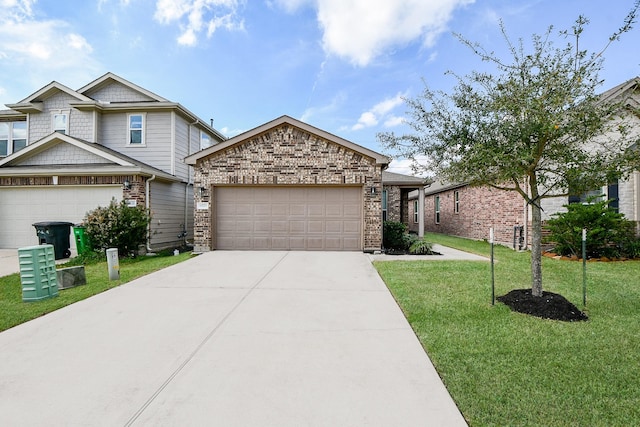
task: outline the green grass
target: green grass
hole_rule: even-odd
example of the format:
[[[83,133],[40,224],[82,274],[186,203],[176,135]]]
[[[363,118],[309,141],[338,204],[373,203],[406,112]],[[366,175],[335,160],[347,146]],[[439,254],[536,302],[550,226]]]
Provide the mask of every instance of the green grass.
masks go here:
[[[490,264],[486,262],[454,261],[391,261],[374,263],[395,297],[468,423],[472,426],[640,426],[640,262],[588,263],[587,305],[585,311],[591,318],[586,322],[569,323],[541,319],[513,312],[499,302],[491,306]],[[543,263],[543,289],[561,294],[582,309],[582,263],[544,258]],[[496,296],[502,295],[513,289],[530,288],[530,253],[518,253],[503,247],[495,247]],[[489,256],[489,243],[429,234],[429,241]]]
[[[186,260],[191,257],[191,253],[187,252],[176,256],[142,257],[134,259],[120,260],[120,280],[110,281],[108,277],[107,261],[86,265],[85,270],[87,285],[58,291],[57,297],[39,301],[27,302],[22,302],[22,287],[19,274],[14,274],[0,278],[0,331],[2,331],[92,296],[123,284],[137,278],[155,271]]]

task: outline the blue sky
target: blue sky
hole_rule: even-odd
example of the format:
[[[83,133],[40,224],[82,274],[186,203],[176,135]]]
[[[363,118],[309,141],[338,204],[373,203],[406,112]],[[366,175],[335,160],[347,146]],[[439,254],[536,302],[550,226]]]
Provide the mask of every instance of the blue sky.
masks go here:
[[[17,102],[54,80],[76,90],[109,71],[186,107],[204,120],[214,119],[214,126],[229,137],[286,114],[376,151],[385,152],[375,139],[378,132],[391,131],[402,132],[406,107],[402,98],[417,96],[423,88],[423,79],[431,88],[448,90],[456,83],[446,70],[462,75],[485,65],[452,35],[457,32],[508,59],[497,22],[502,19],[513,42],[522,37],[526,43],[534,33],[541,34],[552,24],[556,30],[569,29],[580,13],[591,20],[581,46],[592,51],[601,49],[632,7],[634,0],[192,0],[83,0],[58,2],[30,0],[0,0],[0,106]],[[625,35],[605,52],[603,91],[640,74],[640,26]],[[408,172],[407,162],[400,159],[393,162],[391,171]]]

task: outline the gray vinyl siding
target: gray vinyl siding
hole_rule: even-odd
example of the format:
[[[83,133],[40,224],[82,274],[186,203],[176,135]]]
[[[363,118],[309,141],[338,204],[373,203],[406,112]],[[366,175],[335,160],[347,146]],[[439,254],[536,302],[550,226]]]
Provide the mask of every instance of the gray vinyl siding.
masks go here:
[[[69,106],[70,102],[77,101],[77,99],[63,92],[58,92],[47,99],[45,99],[42,112],[29,114],[28,143],[32,143],[37,141],[52,133],[52,111],[61,110],[69,114],[68,118],[69,134],[71,136],[89,141],[94,142],[93,114],[89,112],[80,111]]]
[[[185,200],[185,183],[166,183],[154,181],[150,183],[150,209],[152,214],[151,227],[151,248],[158,249],[181,245],[185,240],[177,237],[183,229],[185,222],[185,201],[186,205],[187,218],[193,217],[193,201],[187,195],[187,200]],[[189,227],[189,220],[187,220],[187,227]],[[190,235],[193,236],[192,230]]]
[[[103,145],[114,150],[171,174],[171,112],[150,112],[145,114],[145,146],[132,146],[127,143],[128,121],[128,113],[103,114],[102,119],[102,125],[99,139]],[[144,114],[144,110],[138,113]]]
[[[187,142],[190,125],[181,117],[175,114],[175,148],[176,152],[175,169],[175,175],[185,181],[188,181],[189,175],[189,166],[184,163],[184,158],[189,155]]]

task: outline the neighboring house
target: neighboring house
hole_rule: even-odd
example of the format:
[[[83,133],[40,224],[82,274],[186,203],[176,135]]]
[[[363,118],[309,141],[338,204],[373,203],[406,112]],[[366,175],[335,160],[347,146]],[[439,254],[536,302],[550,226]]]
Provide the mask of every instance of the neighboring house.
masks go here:
[[[529,243],[530,217],[530,210],[519,194],[485,187],[472,187],[464,183],[450,183],[436,182],[425,189],[425,230],[475,239],[489,239],[489,228],[494,228],[494,238],[496,242],[510,246],[520,247],[519,241],[521,234],[524,247]],[[601,195],[613,201],[611,205],[625,215],[626,219],[637,222],[640,233],[640,172],[636,171],[626,180],[612,183],[579,196],[550,198],[542,200],[543,220],[549,219],[553,214],[565,211],[564,204],[584,202],[589,195]],[[601,97],[602,101],[622,100],[629,112],[625,117],[626,123],[637,129],[636,134],[640,134],[640,78],[634,78],[603,93]],[[409,217],[415,213],[414,201],[418,200],[417,191],[410,194]],[[412,229],[418,229],[414,223]]]
[[[527,241],[527,230],[522,226],[529,223],[528,214],[529,210],[521,196],[515,193],[486,187],[472,187],[463,183],[445,183],[437,181],[425,188],[424,208],[425,224],[425,231],[452,235],[479,240],[489,239],[490,229],[494,228],[494,239],[496,243],[513,246],[515,240],[517,249],[520,245],[519,239],[522,232],[523,243]],[[409,216],[415,220],[409,226],[410,230],[417,231],[416,210],[419,201],[418,192],[413,191],[409,196]]]
[[[421,237],[424,235],[424,215],[418,214],[424,211],[424,206],[419,206],[420,202],[424,202],[424,193],[425,179],[418,177],[383,171],[382,177],[383,183],[382,208],[382,215],[383,221],[390,221],[401,222],[407,225],[408,229],[416,233]],[[410,202],[416,204],[411,209],[409,206],[409,193],[416,191],[416,198]]]
[[[195,251],[206,251],[218,249],[379,251],[382,243],[382,206],[383,172],[390,160],[385,156],[287,116],[283,116],[249,131],[187,157],[186,163],[195,167]]]
[[[113,198],[148,207],[153,214],[148,245],[153,250],[182,244],[193,236],[193,171],[182,159],[194,152],[225,140],[223,136],[180,104],[172,102],[111,73],[106,74],[76,91],[54,81],[16,104],[7,104],[8,110],[0,110],[0,234],[0,248],[16,248],[39,243],[32,224],[41,221],[56,221],[81,222],[88,210],[107,205]]]

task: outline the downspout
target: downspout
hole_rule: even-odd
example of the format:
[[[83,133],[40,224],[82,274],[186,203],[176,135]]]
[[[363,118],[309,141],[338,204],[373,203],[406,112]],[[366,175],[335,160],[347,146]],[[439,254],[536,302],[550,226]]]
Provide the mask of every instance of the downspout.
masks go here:
[[[184,207],[184,225],[183,242],[186,247],[187,241],[188,219],[188,189],[190,184],[192,184],[191,167],[187,164],[187,183],[185,184]],[[199,119],[196,119],[194,122],[189,124],[188,128],[187,153],[188,157],[191,153],[191,130],[192,126],[199,123]]]
[[[146,193],[146,204],[145,202],[147,212],[150,212],[150,182],[156,179],[156,175],[155,174],[149,179],[147,179],[146,184],[146,189],[145,187]],[[148,252],[152,252],[152,250],[150,246],[151,234],[151,221],[148,226],[148,230],[147,249]]]

